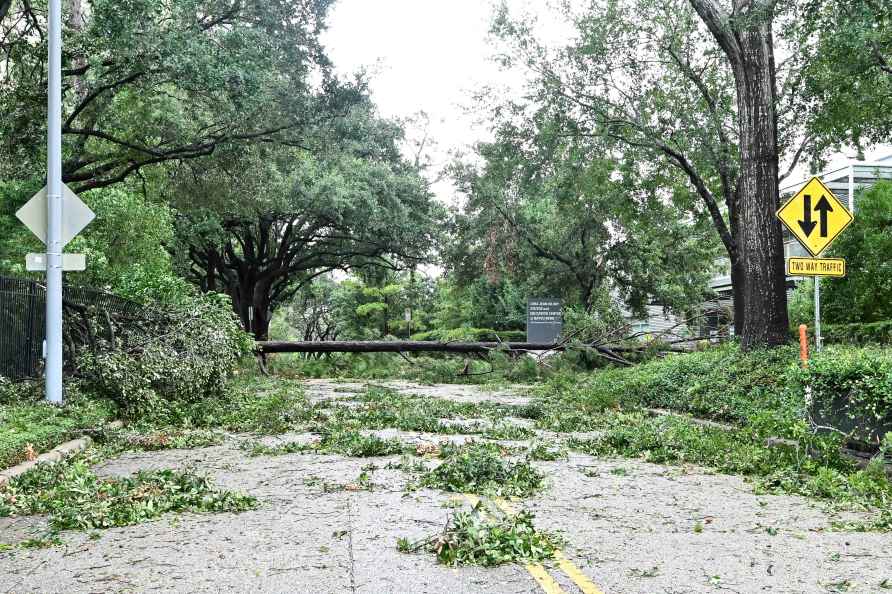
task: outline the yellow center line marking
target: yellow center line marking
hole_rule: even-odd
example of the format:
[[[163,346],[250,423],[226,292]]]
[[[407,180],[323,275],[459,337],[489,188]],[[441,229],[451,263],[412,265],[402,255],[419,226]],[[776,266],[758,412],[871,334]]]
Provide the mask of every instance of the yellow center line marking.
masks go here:
[[[543,565],[539,564],[527,564],[525,567],[528,572],[536,581],[544,591],[547,594],[567,594],[558,583],[547,571]]]
[[[555,551],[555,559],[559,567],[574,583],[584,594],[605,594],[602,590],[593,583],[577,566],[564,556],[561,551]],[[507,515],[515,515],[516,511],[506,500],[499,498],[493,498],[494,503]]]
[[[605,594],[602,590],[595,585],[578,567],[565,557],[561,551],[555,551],[555,557],[561,570],[569,577],[584,594]]]

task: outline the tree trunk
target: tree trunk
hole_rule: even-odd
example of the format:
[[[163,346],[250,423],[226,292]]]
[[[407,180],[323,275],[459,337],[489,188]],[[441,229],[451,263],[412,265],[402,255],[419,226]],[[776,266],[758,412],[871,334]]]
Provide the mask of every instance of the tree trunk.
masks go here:
[[[738,110],[740,145],[740,172],[736,194],[737,247],[740,263],[736,276],[743,276],[742,288],[736,282],[734,302],[743,301],[742,316],[735,312],[735,319],[741,319],[742,325],[738,330],[744,350],[782,344],[788,341],[788,321],[785,270],[781,226],[775,215],[779,201],[779,157],[777,139],[777,93],[772,28],[775,8],[773,0],[733,0],[733,13],[728,13],[717,0],[690,0],[692,6],[709,29],[728,59],[735,77]]]
[[[779,155],[777,141],[776,83],[771,20],[767,20],[738,33],[741,61],[734,68],[737,85],[741,165],[739,201],[740,247],[744,280],[743,284],[742,347],[746,350],[761,346],[773,346],[788,342],[788,319],[783,245],[781,225],[775,215],[779,201]]]
[[[742,262],[739,257],[732,259],[731,270],[732,295],[733,301],[733,322],[735,335],[739,335],[742,331],[744,324],[745,298],[744,284],[746,279]]]

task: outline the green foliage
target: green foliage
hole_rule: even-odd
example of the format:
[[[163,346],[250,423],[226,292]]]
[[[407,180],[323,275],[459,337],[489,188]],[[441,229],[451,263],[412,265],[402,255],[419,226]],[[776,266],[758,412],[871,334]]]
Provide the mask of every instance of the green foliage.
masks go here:
[[[41,181],[31,178],[20,181],[6,181],[0,178],[0,274],[16,276],[20,277],[26,275],[24,258],[27,253],[41,251],[41,242],[14,216],[16,211],[28,201],[35,193],[41,189]]]
[[[379,380],[398,378],[426,383],[487,384],[502,384],[507,381],[520,382],[534,381],[549,373],[548,368],[540,367],[534,357],[510,357],[496,350],[488,354],[487,360],[446,355],[442,356],[410,355],[405,359],[394,353],[360,353],[328,354],[320,357],[276,356],[269,366],[271,371],[282,376],[321,378],[341,378]]]
[[[831,347],[814,356],[806,369],[799,370],[800,387],[810,386],[813,404],[812,409],[820,424],[828,424],[841,431],[854,433],[857,438],[869,442],[880,443],[886,434],[892,434],[892,350],[870,349],[847,349]]]
[[[838,504],[859,504],[887,509],[892,503],[892,486],[881,473],[853,470],[851,463],[841,458],[838,452],[839,440],[828,437],[816,437],[804,431],[800,431],[800,448],[767,448],[764,443],[765,434],[751,429],[727,430],[695,425],[684,419],[668,417],[650,418],[637,412],[605,418],[601,436],[592,440],[571,441],[571,447],[598,456],[622,455],[660,464],[695,464],[713,468],[721,472],[753,476],[760,491],[772,493],[792,493],[828,500]],[[805,455],[805,448],[821,455],[816,459]]]
[[[568,452],[565,446],[551,444],[541,441],[536,441],[527,451],[527,457],[531,460],[552,461],[563,460],[568,457]]]
[[[500,333],[510,331],[523,331],[525,323],[527,299],[530,289],[523,284],[520,279],[491,275],[483,277],[477,255],[457,251],[446,255],[451,270],[455,273],[439,280],[435,309],[432,322],[433,327],[447,333],[456,328],[460,333],[465,328],[491,328]],[[469,245],[456,240],[454,244],[446,243],[445,248],[451,250],[465,249]],[[469,236],[473,232],[460,227],[452,234],[463,233]]]
[[[805,386],[810,385],[818,413],[826,403],[844,404],[861,417],[850,426],[840,426],[844,431],[878,422],[888,422],[890,409],[890,353],[878,349],[830,348],[813,359],[807,371],[801,370],[793,347],[743,353],[733,344],[701,352],[674,356],[629,368],[604,370],[585,375],[558,374],[542,387],[528,414],[540,427],[560,431],[596,431],[597,437],[571,440],[568,447],[598,456],[617,455],[639,458],[656,463],[699,464],[722,472],[749,475],[764,492],[801,494],[845,505],[865,506],[877,512],[873,520],[857,528],[885,530],[892,501],[892,486],[878,466],[859,471],[840,452],[843,435],[819,431],[809,423]],[[682,415],[654,416],[640,408],[653,407],[734,423],[731,427],[703,426]],[[769,447],[768,440],[780,437],[790,441]]]
[[[332,321],[337,330],[338,337],[344,339],[380,339],[392,336],[408,337],[411,333],[428,327],[433,298],[433,281],[422,275],[409,274],[393,275],[379,273],[377,278],[351,278],[336,284],[331,293],[330,306]],[[375,276],[372,272],[366,271],[364,276]],[[411,320],[406,319],[406,312],[411,313]]]
[[[822,283],[822,315],[828,322],[843,323],[866,323],[883,321],[892,319],[892,221],[892,182],[882,181],[856,197],[856,219],[831,247],[831,255],[844,258],[849,262],[847,277],[840,279],[832,279]]]
[[[175,0],[162,4],[145,0],[92,0],[83,12],[80,26],[73,26],[66,4],[66,59],[63,90],[64,144],[64,173],[75,191],[119,182],[136,173],[151,178],[154,164],[195,159],[232,147],[260,141],[302,144],[309,136],[306,122],[338,111],[355,100],[358,88],[338,81],[318,39],[331,2],[295,0],[228,5],[210,0]],[[0,178],[19,179],[42,169],[45,155],[45,99],[47,40],[44,3],[14,1],[6,25],[11,31],[1,40],[7,60],[0,79],[0,111],[9,115],[0,122],[4,158],[0,165]]]
[[[99,352],[85,350],[81,352],[76,363],[78,374],[84,378],[85,389],[117,402],[126,416],[135,418],[166,406],[171,401],[196,401],[220,394],[241,356],[248,353],[251,344],[233,318],[227,300],[209,296],[193,297],[189,305],[171,306],[155,322],[125,330],[135,335],[124,342],[126,348]]]
[[[822,325],[822,332],[825,342],[852,345],[892,345],[892,321],[886,321],[869,323],[835,324]]]
[[[526,461],[514,462],[505,460],[503,450],[497,445],[490,443],[472,443],[462,446],[443,449],[444,462],[419,480],[419,485],[461,493],[475,493],[509,497],[526,497],[540,490],[544,485],[544,476]]]
[[[175,282],[170,257],[165,248],[173,239],[173,216],[167,205],[150,203],[142,193],[123,186],[85,192],[81,197],[96,214],[96,218],[81,235],[76,238],[67,249],[72,252],[86,254],[88,265],[87,270],[76,277],[79,284],[104,289],[123,298],[143,303],[153,300],[171,301],[157,286]]]
[[[421,341],[456,342],[526,342],[526,331],[518,330],[496,330],[488,328],[458,327],[450,329],[440,328],[424,332],[413,334],[410,339]]]
[[[90,530],[132,525],[150,520],[169,512],[238,512],[256,508],[256,501],[253,497],[214,488],[210,480],[190,472],[179,472],[171,470],[141,471],[130,477],[100,478],[91,471],[89,457],[78,458],[54,464],[41,464],[25,474],[10,481],[0,492],[0,516],[48,514],[52,530]]]
[[[172,449],[185,449],[202,448],[222,444],[224,435],[216,431],[200,430],[184,430],[180,428],[162,428],[152,428],[144,431],[129,429],[114,431],[104,431],[93,435],[102,446],[103,452],[106,456],[126,451],[154,451]]]
[[[799,50],[793,60],[801,65],[801,81],[796,90],[796,113],[809,122],[809,130],[817,146],[886,142],[892,125],[889,115],[892,104],[892,75],[889,68],[892,63],[892,8],[889,3],[870,0],[806,0],[799,5],[798,20],[786,32]]]
[[[40,454],[66,441],[80,437],[85,430],[98,428],[115,417],[116,408],[111,402],[85,397],[70,389],[66,392],[66,404],[60,407],[41,402],[42,394],[37,390],[31,391],[27,385],[8,384],[0,378],[0,395],[7,393],[10,399],[0,397],[0,470],[25,461],[28,456],[30,446],[34,453]]]
[[[455,512],[450,518],[445,530],[441,534],[413,543],[405,539],[398,539],[398,550],[408,553],[423,550],[435,554],[439,563],[450,566],[473,565],[489,567],[510,563],[525,563],[540,562],[553,559],[564,541],[555,533],[536,530],[533,524],[534,515],[525,511],[513,516],[493,518],[478,505],[473,510]]]
[[[365,435],[357,431],[327,431],[319,441],[309,443],[289,442],[272,446],[267,446],[260,444],[249,444],[248,449],[252,456],[265,455],[280,455],[294,453],[303,453],[336,454],[351,457],[377,457],[401,454],[406,452],[407,448],[399,439],[383,439],[374,435]]]
[[[803,404],[801,395],[792,388],[798,352],[791,347],[744,353],[733,343],[704,351],[672,356],[638,365],[629,369],[609,369],[579,378],[572,376],[557,376],[542,388],[544,404],[553,412],[568,399],[586,412],[597,413],[619,405],[664,408],[691,413],[706,418],[736,422],[747,422],[769,410],[788,419],[801,416]],[[555,395],[561,400],[548,401]]]
[[[568,303],[590,313],[611,292],[634,311],[640,313],[653,298],[682,310],[702,300],[710,270],[702,264],[713,260],[717,254],[708,225],[689,220],[676,203],[688,201],[685,191],[670,178],[642,170],[634,160],[610,157],[617,148],[607,140],[607,135],[577,135],[578,128],[563,115],[539,112],[538,117],[518,128],[512,117],[497,127],[497,141],[477,147],[485,164],[479,169],[470,165],[454,167],[457,182],[468,198],[464,211],[456,215],[458,232],[451,237],[452,246],[447,249],[447,261],[453,270],[470,278],[487,276],[492,284],[505,277],[542,295],[560,296]]]

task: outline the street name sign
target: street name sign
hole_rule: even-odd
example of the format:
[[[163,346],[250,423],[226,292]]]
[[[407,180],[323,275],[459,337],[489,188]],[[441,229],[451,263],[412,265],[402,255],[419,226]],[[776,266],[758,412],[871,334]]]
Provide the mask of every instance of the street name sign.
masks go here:
[[[555,344],[562,331],[562,300],[554,298],[529,298],[527,312],[527,341],[531,343],[548,344]]]
[[[76,194],[63,184],[63,196],[62,209],[63,213],[61,242],[63,247],[75,237],[95,218],[95,214],[80,199]],[[16,213],[16,217],[36,236],[46,244],[47,224],[47,188],[44,187]]]
[[[777,216],[789,230],[811,255],[816,257],[828,247],[837,236],[853,221],[854,217],[818,177],[813,177],[804,187],[777,211]]]
[[[788,275],[793,276],[817,276],[841,278],[846,276],[846,260],[839,258],[790,258],[788,261]]]
[[[66,253],[62,255],[63,267],[63,271],[84,271],[86,268],[86,258],[85,254],[74,254]],[[42,253],[38,254],[32,253],[26,254],[26,270],[31,271],[46,271],[47,261],[46,254]]]

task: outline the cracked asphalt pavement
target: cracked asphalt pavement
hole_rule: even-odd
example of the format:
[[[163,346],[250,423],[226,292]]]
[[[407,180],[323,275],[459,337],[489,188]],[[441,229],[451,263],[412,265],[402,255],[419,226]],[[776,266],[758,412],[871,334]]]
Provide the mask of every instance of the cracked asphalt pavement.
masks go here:
[[[194,469],[212,476],[220,487],[256,495],[261,507],[241,514],[179,514],[135,526],[102,530],[97,539],[80,532],[64,532],[62,545],[40,549],[13,549],[0,553],[0,593],[208,592],[414,594],[519,593],[574,594],[788,593],[892,591],[892,534],[834,531],[833,520],[859,518],[855,512],[840,516],[819,503],[799,497],[759,495],[742,478],[715,474],[696,467],[661,466],[628,459],[606,459],[571,453],[568,460],[534,463],[548,478],[547,489],[512,506],[533,511],[538,528],[560,531],[567,542],[562,554],[588,581],[576,579],[560,566],[545,567],[553,581],[544,585],[523,565],[507,565],[492,569],[438,566],[432,554],[404,554],[396,551],[397,538],[419,539],[440,530],[447,521],[454,494],[425,489],[406,492],[407,473],[385,467],[399,456],[360,459],[307,453],[251,457],[240,446],[247,436],[229,435],[222,445],[198,449],[126,453],[95,468],[102,475],[128,475],[141,469]],[[491,401],[524,404],[523,388],[499,393],[472,386],[420,386],[396,381],[390,385],[404,392],[463,401]],[[12,543],[34,537],[46,524],[44,517],[0,518],[0,542]],[[313,381],[306,387],[312,399],[350,399],[352,383]],[[326,485],[350,483],[371,463],[373,490],[330,490]],[[427,435],[384,431],[375,433],[411,441],[463,440],[463,435]],[[302,437],[293,434],[264,439],[270,444]]]

